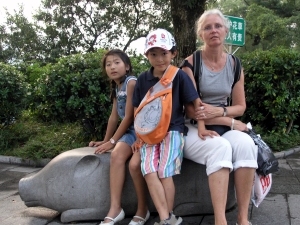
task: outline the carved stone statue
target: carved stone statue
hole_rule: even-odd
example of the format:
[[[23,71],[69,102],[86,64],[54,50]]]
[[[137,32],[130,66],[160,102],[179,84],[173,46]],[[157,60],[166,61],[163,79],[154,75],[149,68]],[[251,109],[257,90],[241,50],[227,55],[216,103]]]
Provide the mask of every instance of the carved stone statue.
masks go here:
[[[103,220],[109,210],[110,202],[109,175],[110,157],[110,153],[106,153],[99,155],[94,155],[94,148],[90,147],[85,147],[67,151],[59,155],[53,159],[42,169],[37,173],[31,176],[21,179],[19,183],[19,191],[21,198],[28,207],[41,206],[55,210],[61,213],[61,222],[97,220]],[[212,214],[213,212],[205,166],[198,164],[184,158],[182,166],[181,174],[173,177],[176,189],[174,208],[174,214],[178,216],[183,216],[197,214]],[[122,206],[127,216],[134,215],[137,205],[137,201],[134,186],[127,168],[125,182],[122,197]],[[232,173],[230,177],[227,206],[226,209],[232,208],[236,204],[234,189],[233,177]],[[156,210],[148,193],[149,212],[156,212]]]

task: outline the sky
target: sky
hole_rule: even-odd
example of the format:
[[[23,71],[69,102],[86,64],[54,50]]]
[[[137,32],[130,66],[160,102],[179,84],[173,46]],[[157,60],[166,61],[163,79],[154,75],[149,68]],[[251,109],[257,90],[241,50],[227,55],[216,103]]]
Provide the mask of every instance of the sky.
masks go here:
[[[41,3],[41,0],[0,0],[0,22],[6,21],[5,20],[5,12],[4,7],[6,7],[10,13],[13,13],[14,9],[16,10],[19,8],[19,4],[23,4],[24,10],[24,15],[29,19],[31,18],[32,12],[33,14],[35,10],[37,10]],[[137,51],[137,53],[143,54],[143,50],[145,38],[141,38],[137,40],[133,42],[132,42],[129,48]]]
[[[24,13],[26,16],[26,17],[30,18],[32,13],[34,12],[34,10],[38,9],[39,6],[41,2],[41,0],[0,0],[0,21],[4,21],[5,16],[5,12],[4,7],[6,7],[11,14],[15,8],[16,10],[19,8],[19,4],[23,4],[24,8]]]

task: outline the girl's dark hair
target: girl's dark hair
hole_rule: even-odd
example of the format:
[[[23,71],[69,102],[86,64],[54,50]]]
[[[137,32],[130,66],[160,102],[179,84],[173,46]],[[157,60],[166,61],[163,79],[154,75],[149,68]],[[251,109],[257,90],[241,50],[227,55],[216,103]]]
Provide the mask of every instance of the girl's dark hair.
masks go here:
[[[132,74],[132,67],[130,59],[126,53],[119,49],[113,49],[109,51],[104,55],[104,56],[102,60],[102,67],[104,72],[106,72],[105,68],[106,66],[106,60],[108,56],[116,55],[120,57],[120,58],[124,63],[125,65],[129,66],[129,70],[126,71],[128,76]],[[111,80],[111,90],[110,97],[112,101],[116,96],[116,95],[115,91],[117,83],[113,80]],[[123,81],[127,78],[125,76]]]

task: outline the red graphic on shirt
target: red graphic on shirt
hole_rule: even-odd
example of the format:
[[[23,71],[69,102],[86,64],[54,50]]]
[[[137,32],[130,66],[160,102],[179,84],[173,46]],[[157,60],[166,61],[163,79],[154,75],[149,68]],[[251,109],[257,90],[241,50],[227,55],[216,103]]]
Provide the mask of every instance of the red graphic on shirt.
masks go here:
[[[165,34],[163,32],[161,35],[162,40],[163,39],[165,39]]]
[[[153,46],[156,41],[156,34],[153,34],[153,35],[149,37],[148,44],[149,45],[151,46],[152,44]]]

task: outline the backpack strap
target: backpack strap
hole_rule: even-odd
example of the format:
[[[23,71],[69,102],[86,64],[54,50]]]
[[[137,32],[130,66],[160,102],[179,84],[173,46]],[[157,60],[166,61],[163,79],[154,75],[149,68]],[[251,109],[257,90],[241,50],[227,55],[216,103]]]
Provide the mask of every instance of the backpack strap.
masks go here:
[[[163,76],[160,80],[160,83],[165,86],[172,82],[176,75],[179,69],[179,68],[172,65],[169,65],[169,66],[165,72]]]
[[[231,54],[230,54],[232,57],[234,61],[234,69],[233,67],[234,75],[234,81],[232,85],[231,90],[233,90],[235,84],[240,80],[241,72],[241,62],[239,58]],[[232,103],[232,95],[230,95],[230,98],[229,96],[227,103],[228,101],[228,105],[229,107]]]
[[[184,59],[186,60],[183,60],[179,66],[180,70],[181,69],[184,67],[186,67],[190,68],[191,71],[193,71],[193,66],[187,61],[189,60]]]
[[[193,73],[195,80],[197,91],[200,97],[201,97],[201,93],[199,87],[199,80],[201,79],[202,73],[202,59],[201,50],[195,50],[193,54]]]
[[[232,57],[234,61],[234,81],[232,85],[232,90],[233,88],[237,81],[238,82],[240,80],[241,72],[241,62],[239,58],[231,54]]]
[[[179,69],[179,68],[172,65],[170,65],[166,70],[159,82],[158,82],[151,88],[148,91],[144,97],[140,104],[137,108],[134,116],[150,101],[159,96],[165,95],[171,91],[172,93],[172,89],[168,88],[167,86],[172,82],[176,75]],[[163,86],[165,89],[159,91],[154,94],[150,97],[150,96],[153,89],[154,88],[158,86]]]

